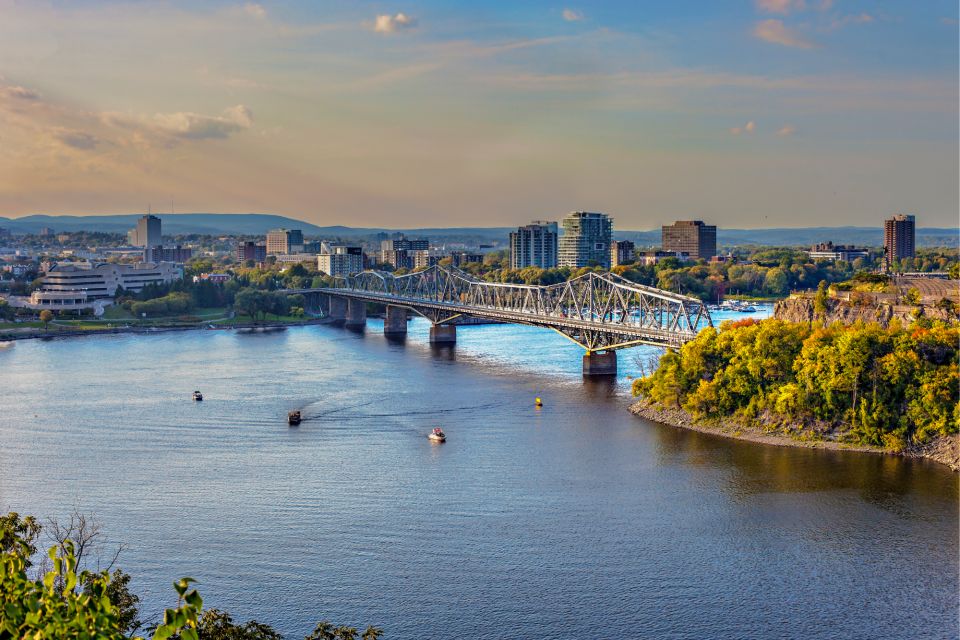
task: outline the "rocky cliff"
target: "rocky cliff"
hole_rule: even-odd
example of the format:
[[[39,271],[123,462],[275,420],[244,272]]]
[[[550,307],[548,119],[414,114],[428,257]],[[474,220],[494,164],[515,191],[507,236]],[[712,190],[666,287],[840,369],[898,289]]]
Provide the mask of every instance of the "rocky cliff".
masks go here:
[[[808,322],[824,319],[828,324],[837,321],[847,324],[852,324],[858,321],[867,322],[876,322],[886,327],[892,319],[896,318],[907,324],[913,321],[918,308],[924,316],[942,320],[953,320],[957,319],[942,309],[926,306],[893,305],[885,303],[863,304],[854,304],[845,300],[827,299],[827,311],[822,319],[814,313],[814,300],[808,297],[795,297],[779,301],[774,306],[774,318],[795,322]]]

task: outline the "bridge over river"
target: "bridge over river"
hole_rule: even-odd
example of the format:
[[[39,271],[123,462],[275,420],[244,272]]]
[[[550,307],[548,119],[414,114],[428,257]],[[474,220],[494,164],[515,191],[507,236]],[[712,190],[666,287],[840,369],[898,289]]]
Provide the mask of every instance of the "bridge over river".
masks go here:
[[[386,305],[384,332],[389,336],[406,335],[408,310],[431,320],[430,342],[434,344],[455,344],[457,320],[466,317],[543,327],[556,331],[585,349],[583,375],[610,375],[616,373],[616,350],[639,345],[650,345],[675,348],[694,338],[701,327],[713,325],[707,306],[697,299],[635,283],[613,273],[589,273],[563,283],[543,286],[485,282],[453,267],[433,266],[424,270],[401,276],[375,271],[368,271],[336,279],[330,287],[284,290],[289,294],[302,294],[328,317],[349,327],[361,327],[366,323],[366,303]]]

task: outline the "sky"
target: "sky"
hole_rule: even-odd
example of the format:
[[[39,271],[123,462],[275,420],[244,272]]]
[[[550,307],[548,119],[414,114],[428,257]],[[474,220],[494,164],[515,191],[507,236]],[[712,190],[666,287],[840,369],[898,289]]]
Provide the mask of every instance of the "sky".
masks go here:
[[[958,10],[956,1],[780,0],[634,0],[627,2],[452,1],[126,2],[0,0],[0,215],[135,213],[143,211],[278,213],[317,224],[406,228],[430,226],[513,226],[582,209],[609,213],[621,229],[651,229],[675,219],[702,219],[726,228],[878,225],[893,212],[913,213],[921,226],[958,226]]]

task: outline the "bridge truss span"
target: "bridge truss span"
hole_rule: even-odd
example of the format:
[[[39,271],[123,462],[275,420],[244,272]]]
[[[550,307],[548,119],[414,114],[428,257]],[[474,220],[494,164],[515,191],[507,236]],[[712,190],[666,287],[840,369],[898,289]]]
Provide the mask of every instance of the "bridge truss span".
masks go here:
[[[429,319],[436,325],[447,323],[461,315],[550,328],[564,335],[590,352],[601,350],[612,350],[643,344],[667,347],[678,347],[695,336],[700,328],[713,325],[705,303],[697,299],[635,283],[615,274],[591,272],[566,282],[543,286],[481,281],[453,267],[434,266],[401,277],[386,272],[368,271],[338,279],[332,287],[299,291],[303,293],[319,293],[356,300],[405,307]]]

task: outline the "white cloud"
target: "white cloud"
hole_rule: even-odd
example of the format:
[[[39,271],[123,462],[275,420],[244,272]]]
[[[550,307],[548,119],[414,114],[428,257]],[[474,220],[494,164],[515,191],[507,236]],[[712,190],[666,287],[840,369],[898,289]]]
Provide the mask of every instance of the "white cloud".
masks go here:
[[[266,18],[267,12],[265,8],[259,3],[248,2],[243,7],[243,12],[249,16],[258,19],[262,19]]]
[[[417,22],[416,18],[407,15],[401,12],[393,16],[384,14],[377,16],[374,25],[374,31],[382,33],[391,33],[412,28],[416,26]]]
[[[792,136],[796,131],[795,126],[788,124],[786,124],[778,130],[777,133],[778,136],[785,137]]]
[[[754,29],[753,34],[758,38],[764,41],[789,47],[802,48],[812,48],[813,44],[803,38],[795,32],[784,25],[782,21],[778,19],[769,19],[758,22]]]
[[[583,21],[585,15],[580,11],[568,8],[565,8],[562,13],[563,19],[569,22]]]
[[[205,139],[226,138],[235,133],[249,128],[253,124],[252,111],[244,105],[238,105],[225,110],[221,116],[207,116],[190,112],[179,112],[155,115],[153,121],[159,129],[176,137],[187,139]]]
[[[746,125],[734,127],[729,130],[731,134],[736,135],[740,135],[744,133],[750,134],[754,132],[756,127],[755,123],[752,119],[745,124]]]
[[[851,24],[855,25],[860,24],[868,24],[874,22],[875,18],[871,15],[866,13],[862,13],[857,15],[850,15],[834,19],[829,25],[828,30],[834,30],[839,29]]]
[[[784,15],[788,14],[792,11],[803,11],[806,7],[805,0],[755,0],[755,4],[757,9],[762,12],[780,14]]]

